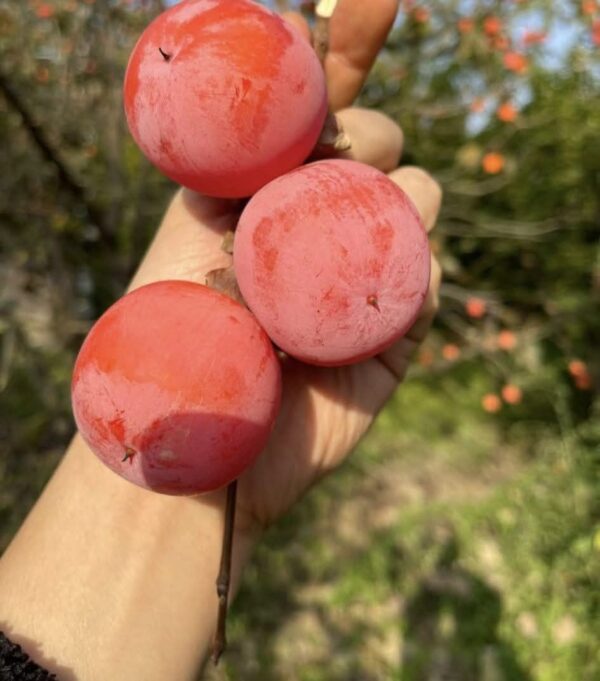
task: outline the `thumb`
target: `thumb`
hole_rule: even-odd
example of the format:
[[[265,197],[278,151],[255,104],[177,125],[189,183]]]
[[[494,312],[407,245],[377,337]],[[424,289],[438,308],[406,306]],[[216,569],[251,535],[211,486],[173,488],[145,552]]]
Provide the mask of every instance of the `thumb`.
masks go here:
[[[232,263],[232,257],[222,249],[223,238],[228,231],[234,229],[239,216],[240,202],[205,197],[186,189],[181,189],[176,193],[148,250],[129,286],[129,290],[157,281],[176,279],[205,284],[206,274],[212,270],[229,267]]]

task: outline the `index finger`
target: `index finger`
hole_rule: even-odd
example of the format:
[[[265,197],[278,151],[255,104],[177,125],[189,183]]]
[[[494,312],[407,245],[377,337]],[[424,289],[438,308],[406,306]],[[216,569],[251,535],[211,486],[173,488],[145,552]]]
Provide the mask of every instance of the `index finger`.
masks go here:
[[[339,0],[330,22],[329,52],[326,59],[325,68],[328,81],[330,105],[333,111],[350,106],[358,94],[372,67],[374,62],[392,27],[398,11],[399,0]]]

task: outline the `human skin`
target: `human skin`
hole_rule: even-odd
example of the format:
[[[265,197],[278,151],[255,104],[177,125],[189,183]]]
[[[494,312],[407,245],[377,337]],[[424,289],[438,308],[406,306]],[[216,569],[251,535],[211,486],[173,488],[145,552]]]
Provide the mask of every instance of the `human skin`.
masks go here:
[[[56,670],[64,681],[193,680],[208,650],[216,625],[217,601],[214,585],[220,559],[225,491],[194,498],[169,497],[141,490],[108,471],[76,437],[51,481],[0,562],[0,627],[45,666]],[[383,355],[345,369],[322,369],[288,361],[284,366],[282,409],[269,445],[253,467],[241,478],[233,564],[235,585],[263,528],[284,513],[310,486],[341,463],[364,434],[405,373],[413,351],[425,335],[436,308],[440,271],[434,260],[429,296],[419,320],[402,340]],[[181,279],[202,282],[207,271],[230,265],[230,257],[221,250],[222,236],[237,220],[236,205],[222,200],[208,200],[183,190],[175,196],[153,243],[132,284],[133,288],[156,280]],[[327,65],[331,101],[336,110],[351,104],[396,14],[396,0],[340,0],[332,25],[332,48]],[[395,171],[403,139],[395,124],[376,113],[353,109],[339,114],[351,139],[353,157],[382,169],[408,193],[429,230],[434,226],[442,196],[436,182],[422,170],[406,167]]]

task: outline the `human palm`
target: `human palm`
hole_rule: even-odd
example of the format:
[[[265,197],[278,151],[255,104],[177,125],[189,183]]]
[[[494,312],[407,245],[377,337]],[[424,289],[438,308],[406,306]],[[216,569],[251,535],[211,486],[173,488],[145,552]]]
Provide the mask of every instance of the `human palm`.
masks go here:
[[[75,440],[23,527],[2,557],[0,568],[0,619],[20,636],[25,646],[43,654],[54,669],[84,679],[193,679],[216,627],[222,633],[223,617],[218,622],[214,584],[223,537],[224,490],[189,500],[154,494],[121,481],[93,457],[80,437]],[[288,359],[282,361],[284,391],[282,409],[267,449],[240,480],[232,575],[235,586],[256,538],[253,530],[267,524],[289,507],[314,481],[341,462],[367,429],[403,376],[412,350],[426,332],[435,307],[440,270],[433,260],[430,293],[420,319],[405,338],[382,356],[347,368],[327,369],[310,367]],[[241,205],[237,202],[209,199],[182,189],[176,195],[131,287],[160,280],[181,279],[204,283],[207,272],[231,265],[231,258],[221,247],[224,234],[235,227]],[[400,0],[339,0],[331,26],[331,49],[326,64],[332,110],[337,111],[352,103],[394,19]],[[411,197],[427,228],[434,226],[441,194],[433,179],[417,168],[397,168],[402,144],[401,130],[381,113],[346,108],[338,114],[352,144],[351,157],[385,171]],[[299,16],[289,18],[307,31]]]
[[[283,396],[281,410],[267,448],[251,468],[240,479],[238,502],[238,526],[243,528],[268,525],[295,502],[312,483],[341,463],[363,435],[405,374],[412,352],[425,336],[436,308],[440,274],[437,262],[433,259],[430,292],[419,319],[406,336],[382,355],[349,367],[325,368],[308,366],[289,358],[282,360]],[[181,279],[205,283],[207,272],[232,265],[232,257],[221,248],[225,234],[235,228],[240,210],[239,202],[206,198],[183,189],[175,196],[152,246],[132,283],[133,288],[156,280]],[[331,24],[331,49],[326,63],[331,105],[335,111],[352,102],[388,32],[397,11],[398,0],[373,0],[367,9],[361,0],[341,0]],[[440,191],[433,179],[417,168],[395,169],[401,152],[402,136],[396,125],[380,114],[358,109],[346,109],[338,114],[352,145],[350,156],[389,172],[391,179],[401,186],[413,200],[428,230],[433,226],[439,209]],[[297,15],[287,17],[306,33],[307,27]]]

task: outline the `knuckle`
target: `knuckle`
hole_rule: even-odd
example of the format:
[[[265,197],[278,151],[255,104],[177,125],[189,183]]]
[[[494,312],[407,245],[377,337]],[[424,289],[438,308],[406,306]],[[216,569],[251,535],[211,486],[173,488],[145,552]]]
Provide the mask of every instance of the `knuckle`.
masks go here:
[[[429,173],[420,167],[415,166],[411,166],[406,169],[411,175],[413,180],[421,186],[423,193],[425,193],[438,209],[441,205],[443,196],[443,191],[440,183]]]

